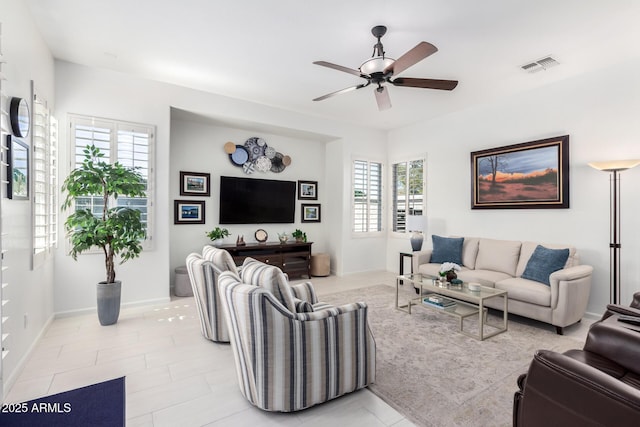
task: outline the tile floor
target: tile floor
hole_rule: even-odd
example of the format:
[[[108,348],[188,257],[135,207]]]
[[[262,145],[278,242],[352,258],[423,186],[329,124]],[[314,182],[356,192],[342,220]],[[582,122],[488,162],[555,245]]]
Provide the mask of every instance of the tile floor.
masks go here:
[[[230,345],[211,342],[202,338],[193,298],[175,298],[168,304],[122,309],[118,324],[106,327],[100,326],[95,314],[55,319],[43,336],[5,399],[6,403],[23,401],[76,388],[126,375],[126,412],[128,426],[277,426],[322,426],[339,424],[343,426],[409,426],[414,425],[367,389],[361,390],[304,411],[288,414],[268,413],[251,406],[239,392]],[[341,277],[313,278],[314,287],[319,295],[384,283],[395,287],[395,273],[378,271]],[[584,337],[591,321],[584,321],[580,324],[566,329],[566,334]]]
[[[320,426],[340,424],[344,426],[412,426],[403,416],[366,389],[358,391],[304,411],[288,414],[268,413],[251,406],[239,392],[230,345],[213,343],[202,338],[193,298],[174,298],[170,303],[154,306],[122,308],[118,324],[106,327],[100,326],[95,314],[55,319],[35,348],[23,370],[6,396],[5,402],[20,402],[76,388],[126,375],[126,406],[127,426],[272,426],[289,425]],[[313,278],[313,283],[319,295],[383,283],[395,286],[395,275],[387,272],[374,272],[341,277]]]

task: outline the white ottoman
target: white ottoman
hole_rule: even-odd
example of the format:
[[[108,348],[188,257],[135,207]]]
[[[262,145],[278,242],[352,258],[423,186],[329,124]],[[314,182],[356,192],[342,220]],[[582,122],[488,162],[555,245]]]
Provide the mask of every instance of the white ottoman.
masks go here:
[[[188,274],[187,267],[185,266],[175,267],[175,273],[174,292],[175,296],[184,297],[193,296],[193,292]]]

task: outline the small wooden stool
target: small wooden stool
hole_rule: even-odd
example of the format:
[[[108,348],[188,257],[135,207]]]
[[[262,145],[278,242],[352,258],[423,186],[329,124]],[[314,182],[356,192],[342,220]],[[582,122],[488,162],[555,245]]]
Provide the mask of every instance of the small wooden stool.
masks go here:
[[[320,253],[311,255],[310,272],[312,276],[330,276],[330,258],[329,254],[323,253]]]

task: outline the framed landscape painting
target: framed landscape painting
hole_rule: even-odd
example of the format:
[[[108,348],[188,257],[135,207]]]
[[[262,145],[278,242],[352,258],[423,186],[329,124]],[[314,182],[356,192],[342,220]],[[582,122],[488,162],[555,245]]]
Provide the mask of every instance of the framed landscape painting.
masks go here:
[[[556,137],[479,151],[471,153],[472,198],[471,203],[472,209],[561,208],[569,208],[569,135]]]
[[[8,134],[7,139],[8,154],[7,185],[7,197],[14,200],[29,200],[29,147],[26,143]]]
[[[205,201],[178,200],[174,200],[174,224],[205,224]]]
[[[180,195],[209,196],[210,196],[210,174],[208,173],[188,172],[180,171]]]
[[[301,222],[321,222],[321,204],[301,204],[301,213],[302,215]]]
[[[317,190],[318,182],[316,181],[298,181],[298,199],[317,200],[318,196]]]

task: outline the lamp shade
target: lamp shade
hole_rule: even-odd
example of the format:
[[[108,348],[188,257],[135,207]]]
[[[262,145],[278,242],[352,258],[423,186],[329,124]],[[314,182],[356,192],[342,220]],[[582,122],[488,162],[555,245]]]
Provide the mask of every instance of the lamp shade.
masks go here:
[[[406,231],[415,231],[424,232],[426,229],[426,217],[421,215],[407,215],[406,220]]]
[[[593,162],[587,164],[596,169],[603,171],[621,171],[633,168],[640,165],[640,159],[632,159],[628,160],[619,160],[607,161]]]

